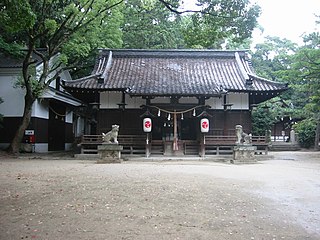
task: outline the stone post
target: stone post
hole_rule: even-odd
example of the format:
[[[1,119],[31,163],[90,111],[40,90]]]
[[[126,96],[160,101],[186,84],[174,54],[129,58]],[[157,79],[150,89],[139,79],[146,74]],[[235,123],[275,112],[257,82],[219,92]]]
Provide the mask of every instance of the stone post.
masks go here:
[[[290,132],[290,141],[292,144],[296,144],[297,143],[296,139],[295,132],[296,131],[292,130]]]

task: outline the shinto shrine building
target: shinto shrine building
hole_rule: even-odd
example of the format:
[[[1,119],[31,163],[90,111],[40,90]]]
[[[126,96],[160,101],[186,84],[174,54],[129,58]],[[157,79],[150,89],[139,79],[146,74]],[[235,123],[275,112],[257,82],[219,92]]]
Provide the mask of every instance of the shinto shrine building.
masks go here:
[[[165,153],[186,153],[187,143],[199,144],[204,128],[207,136],[228,136],[235,135],[235,126],[241,124],[245,133],[250,133],[252,128],[251,111],[253,106],[276,96],[287,89],[287,85],[268,80],[256,75],[252,67],[250,59],[246,51],[193,50],[112,50],[106,49],[100,51],[91,74],[80,79],[63,81],[63,87],[75,97],[92,106],[92,115],[91,126],[86,130],[85,134],[98,134],[109,131],[112,125],[116,124],[120,126],[120,135],[145,136],[147,142],[150,146],[150,153],[156,152]],[[143,119],[150,119],[151,123],[147,121],[147,126],[143,126]],[[202,118],[208,119],[208,123],[200,124]],[[150,127],[151,132],[147,136],[145,127]]]

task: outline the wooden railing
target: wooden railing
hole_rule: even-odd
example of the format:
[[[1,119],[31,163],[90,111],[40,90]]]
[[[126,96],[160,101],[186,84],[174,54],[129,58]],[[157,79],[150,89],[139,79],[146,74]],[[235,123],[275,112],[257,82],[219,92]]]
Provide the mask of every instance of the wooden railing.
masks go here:
[[[127,153],[131,154],[138,153],[145,153],[146,151],[146,143],[145,136],[143,135],[120,135],[119,134],[118,139],[119,144],[123,146],[123,150],[122,153]],[[81,147],[81,153],[84,154],[97,154],[98,152],[98,145],[99,145],[103,144],[102,135],[83,135],[81,139],[81,143],[79,144]]]
[[[233,150],[233,148],[236,144],[237,138],[236,136],[207,136],[205,137],[204,150],[204,154],[212,154],[216,155],[225,154],[232,154]],[[252,136],[252,145],[257,147],[256,154],[261,154],[264,152],[266,155],[268,152],[268,148],[269,144],[266,141],[266,137],[264,136]]]
[[[233,148],[236,144],[237,139],[236,136],[222,136],[224,135],[217,136],[211,135],[207,135],[204,142],[193,140],[183,140],[184,155],[209,155],[232,154]],[[145,154],[149,157],[149,154],[163,154],[165,150],[164,149],[164,142],[161,140],[151,140],[147,146],[146,141],[146,135],[118,135],[118,143],[124,147],[122,153],[127,154]],[[97,147],[103,142],[102,135],[83,135],[80,143],[81,149],[81,153],[86,154],[95,154],[98,152]],[[269,145],[266,141],[265,136],[252,136],[252,145],[257,147],[256,154],[268,153],[268,147]]]
[[[123,148],[122,153],[127,154],[145,154],[146,152],[146,136],[144,135],[120,135],[119,134],[118,139],[119,144],[123,146]]]

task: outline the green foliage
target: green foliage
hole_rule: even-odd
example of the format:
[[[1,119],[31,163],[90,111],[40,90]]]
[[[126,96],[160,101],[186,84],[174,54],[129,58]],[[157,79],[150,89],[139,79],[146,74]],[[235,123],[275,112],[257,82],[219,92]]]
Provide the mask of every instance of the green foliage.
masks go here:
[[[252,61],[253,65],[256,70],[258,75],[264,77],[268,79],[275,80],[283,82],[288,82],[287,75],[285,74],[290,67],[293,61],[291,56],[297,51],[297,45],[291,41],[286,39],[281,39],[278,37],[270,37],[270,36],[266,38],[265,43],[257,44],[255,48],[254,52],[252,56]]]
[[[77,67],[79,69],[79,64],[85,66],[92,64],[94,62],[93,59],[96,53],[99,48],[122,48],[122,34],[121,27],[123,20],[123,4],[120,4],[112,8],[112,11],[109,12],[100,16],[87,26],[78,30],[72,34],[71,39],[65,43],[62,47],[62,52],[67,56],[70,63],[78,62]],[[113,0],[108,2],[108,4],[115,4],[119,1]]]
[[[24,129],[27,127],[27,123],[31,117],[31,109],[33,103],[49,86],[52,81],[56,79],[65,68],[62,64],[68,64],[69,69],[80,65],[87,56],[99,47],[113,47],[108,40],[112,34],[114,42],[121,43],[120,24],[119,22],[121,12],[117,7],[121,7],[122,0],[79,0],[77,1],[65,0],[56,1],[52,0],[4,0],[0,5],[0,51],[12,54],[17,45],[25,46],[26,50],[23,51],[22,82],[20,85],[26,89],[23,120],[15,135],[9,148],[14,152],[18,151]],[[36,73],[33,69],[36,61],[41,71]],[[59,53],[63,53],[58,57]]]
[[[39,82],[35,76],[35,74],[31,74],[29,80],[29,86],[32,90],[33,94],[36,98],[40,97],[44,91],[45,90],[44,83]],[[24,81],[22,76],[21,76],[17,78],[17,79],[14,83],[13,87],[16,88],[26,89],[25,81]]]
[[[241,43],[251,37],[252,30],[257,26],[257,18],[260,14],[260,7],[254,4],[250,4],[248,0],[237,1],[221,0],[212,1],[210,0],[198,0],[199,4],[202,5],[202,12],[186,16],[182,26],[182,33],[186,47],[191,48],[196,45],[200,45],[204,48],[221,48],[224,43]],[[203,14],[204,12],[208,14]]]
[[[28,29],[34,25],[36,20],[36,15],[33,11],[31,6],[32,6],[28,1],[22,0],[4,0],[2,4],[0,6],[0,28],[2,31],[2,33],[11,32],[11,33],[15,33],[19,32],[23,29]]]
[[[132,0],[126,2],[124,13],[125,17],[123,27],[123,40],[125,48],[172,48],[220,48],[227,43],[228,48],[241,45],[248,40],[251,36],[252,31],[257,24],[257,18],[260,13],[260,8],[256,5],[252,5],[246,0],[233,1],[225,0],[219,0],[215,1],[207,0],[198,1],[202,9],[186,14],[177,14],[179,10],[180,1],[176,0],[166,1],[167,5],[161,4],[156,0]],[[168,11],[168,6],[172,10]]]
[[[178,48],[183,46],[183,39],[180,33],[179,27],[180,17],[171,12],[162,4],[156,4],[156,1],[150,1],[132,0],[126,2],[124,13],[124,20],[122,28],[123,30],[123,44],[124,48],[148,49],[149,48],[155,49]]]
[[[5,0],[3,4],[0,4],[0,28],[1,32],[0,43],[0,50],[11,55],[17,55],[16,52],[23,53],[23,66],[22,77],[23,83],[16,83],[25,88],[29,97],[33,99],[37,98],[49,85],[63,69],[62,66],[67,66],[73,69],[73,65],[79,67],[82,65],[90,64],[84,59],[90,59],[90,53],[92,56],[98,48],[108,48],[121,47],[122,41],[122,33],[120,28],[122,21],[122,14],[123,6],[120,0],[88,0],[73,1],[67,0],[59,1],[45,0],[39,1],[27,0]],[[36,76],[34,68],[35,57],[41,61],[42,67],[42,73]],[[27,51],[22,51],[18,48],[23,45],[27,47]],[[38,51],[39,48],[46,49]]]
[[[284,116],[285,112],[289,116],[296,119],[305,119],[300,123],[296,127],[299,132],[301,145],[308,147],[314,139],[316,129],[315,126],[317,121],[320,121],[320,34],[316,32],[304,36],[304,41],[305,45],[299,47],[295,44],[285,39],[280,39],[276,37],[268,37],[264,43],[256,45],[253,55],[253,64],[258,74],[267,78],[288,83],[291,89],[281,96],[281,100],[287,103],[280,108],[275,110],[278,116]]]
[[[272,127],[275,122],[275,119],[268,109],[267,109],[263,107],[258,107],[257,109],[252,111],[252,124],[253,124],[252,128],[253,132],[252,134],[261,136],[265,135],[265,134],[267,130],[271,130]]]
[[[276,97],[258,105],[257,108],[252,111],[253,134],[258,135],[264,135],[266,130],[271,130],[273,125],[278,121],[287,117],[290,118],[293,116],[297,117],[297,113],[292,107],[292,100],[284,100],[280,97]],[[292,126],[286,126],[290,128]]]
[[[309,148],[313,146],[314,146],[315,138],[316,122],[310,119],[304,119],[306,120],[301,121],[294,126],[295,131],[297,132],[300,145],[305,148]]]

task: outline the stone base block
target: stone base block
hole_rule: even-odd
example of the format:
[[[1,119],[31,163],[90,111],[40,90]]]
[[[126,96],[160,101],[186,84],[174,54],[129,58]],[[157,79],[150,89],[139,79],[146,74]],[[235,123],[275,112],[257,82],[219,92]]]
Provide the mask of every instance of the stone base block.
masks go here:
[[[257,161],[255,157],[256,146],[248,145],[238,145],[234,147],[233,152],[233,158],[231,161],[231,163],[237,164],[246,163],[254,163]]]
[[[101,144],[103,145],[98,145],[98,153],[99,157],[97,161],[97,163],[120,163],[122,162],[121,155],[121,151],[123,150],[123,146],[116,144]]]

